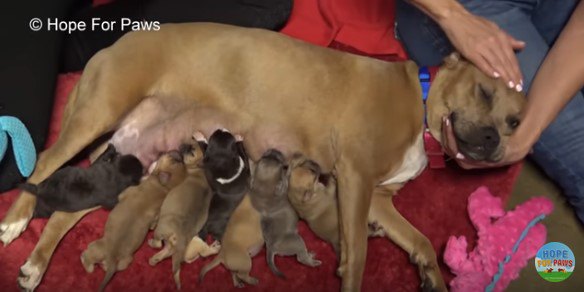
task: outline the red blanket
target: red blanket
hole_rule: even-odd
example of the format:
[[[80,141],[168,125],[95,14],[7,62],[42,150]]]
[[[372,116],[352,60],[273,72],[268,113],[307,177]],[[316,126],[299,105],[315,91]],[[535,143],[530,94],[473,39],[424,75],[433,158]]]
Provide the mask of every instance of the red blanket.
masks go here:
[[[475,231],[467,217],[466,210],[467,197],[479,186],[485,185],[496,195],[506,200],[521,166],[484,171],[463,171],[450,163],[446,169],[424,171],[420,177],[406,185],[395,199],[396,207],[408,220],[430,239],[440,259],[446,242],[450,235],[464,235],[470,239],[470,249],[474,244]],[[296,0],[293,14],[284,32],[307,41],[352,52],[370,55],[387,60],[399,59],[404,56],[403,51],[393,36],[393,1],[376,0],[367,2],[358,0],[331,1]],[[259,279],[260,285],[243,290],[270,291],[339,291],[340,279],[335,276],[337,261],[331,247],[316,238],[307,228],[305,224],[300,224],[299,229],[308,246],[324,264],[318,268],[309,268],[298,263],[292,258],[277,257],[276,261],[281,270],[288,276],[287,280],[276,277],[268,270],[263,252],[254,258],[251,275]],[[80,263],[79,256],[89,243],[101,237],[108,212],[103,210],[99,210],[87,216],[64,238],[54,255],[38,291],[79,291],[96,290],[105,273],[99,268],[92,274],[87,274]],[[419,286],[417,270],[409,261],[407,254],[385,238],[376,238],[369,241],[368,253],[363,286],[363,291],[417,291]],[[167,259],[155,267],[150,267],[146,260],[156,252],[144,244],[135,255],[134,260],[127,270],[118,273],[109,284],[107,291],[167,291],[174,290],[170,263]],[[19,268],[24,262],[38,240],[46,220],[38,219],[31,222],[28,229],[8,247],[0,247],[0,286],[3,291],[17,291],[16,280]],[[221,266],[208,273],[203,283],[197,283],[198,271],[211,259],[203,259],[191,264],[184,264],[182,269],[183,289],[187,291],[197,290],[210,291],[234,290],[230,274]],[[77,73],[59,76],[54,113],[48,145],[54,143],[60,128],[60,120],[67,94],[78,79]],[[4,216],[17,195],[16,190],[0,196],[0,218]],[[453,277],[443,265],[441,270],[447,281]]]

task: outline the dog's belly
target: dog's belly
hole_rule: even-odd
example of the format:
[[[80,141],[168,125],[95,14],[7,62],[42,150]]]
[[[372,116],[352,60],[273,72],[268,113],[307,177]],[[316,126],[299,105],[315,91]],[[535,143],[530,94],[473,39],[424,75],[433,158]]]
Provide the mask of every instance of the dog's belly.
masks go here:
[[[271,148],[277,149],[288,155],[302,147],[292,131],[286,130],[284,126],[260,122],[256,123],[238,113],[230,113],[207,106],[198,106],[192,101],[179,98],[154,96],[145,99],[123,119],[110,141],[121,154],[133,154],[140,160],[145,167],[150,166],[162,153],[179,148],[182,143],[188,142],[196,131],[201,131],[207,138],[217,129],[225,128],[235,134],[242,134],[247,152],[251,159],[257,161],[265,151]]]

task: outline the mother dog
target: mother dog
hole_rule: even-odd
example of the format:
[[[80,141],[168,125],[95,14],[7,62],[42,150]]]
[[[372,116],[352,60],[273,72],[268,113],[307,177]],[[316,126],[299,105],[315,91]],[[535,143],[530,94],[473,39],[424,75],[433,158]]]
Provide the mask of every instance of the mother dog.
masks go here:
[[[369,207],[374,193],[376,198],[385,198],[386,205],[371,211],[389,221],[388,236],[409,252],[413,261],[420,266],[424,288],[445,289],[431,244],[393,208],[390,196],[393,191],[420,172],[427,165],[423,147],[424,110],[416,65],[410,62],[389,63],[315,46],[269,31],[200,23],[164,25],[158,32],[136,32],[128,34],[112,46],[101,51],[92,58],[71,94],[63,116],[62,128],[58,141],[40,155],[36,168],[28,182],[39,183],[99,137],[120,127],[131,112],[147,99],[155,99],[159,107],[191,108],[195,125],[208,136],[217,128],[226,128],[245,137],[245,146],[252,160],[257,161],[268,148],[276,148],[289,157],[292,153],[301,152],[337,177],[341,234],[340,272],[343,290],[355,291],[360,289],[366,257]],[[440,138],[441,118],[450,114],[461,151],[468,157],[496,161],[501,155],[506,141],[519,119],[523,101],[522,96],[506,88],[502,82],[489,78],[467,63],[451,61],[436,76],[427,105],[429,126],[434,136]],[[21,270],[20,285],[26,289],[35,289],[59,240],[88,210],[71,214],[57,212],[50,219],[36,247]],[[8,244],[25,229],[34,209],[35,197],[23,191],[0,225],[0,239]]]

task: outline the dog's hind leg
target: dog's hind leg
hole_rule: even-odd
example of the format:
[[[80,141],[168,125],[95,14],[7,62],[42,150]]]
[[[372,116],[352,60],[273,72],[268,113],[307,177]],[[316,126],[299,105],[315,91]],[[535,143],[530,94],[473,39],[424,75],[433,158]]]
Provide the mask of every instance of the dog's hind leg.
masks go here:
[[[51,216],[40,237],[39,241],[24,265],[20,269],[20,273],[17,281],[20,288],[26,291],[32,291],[38,286],[47,267],[51,257],[55,249],[60,241],[69,230],[83,217],[98,207],[72,213],[56,212]]]
[[[368,213],[373,185],[364,179],[365,172],[359,171],[347,160],[342,157],[338,162],[335,170],[337,175],[338,187],[340,233],[341,253],[340,267],[338,272],[342,278],[342,291],[360,291],[362,279],[364,272],[367,248]]]
[[[35,169],[28,182],[38,184],[99,137],[111,130],[119,124],[124,115],[137,105],[144,96],[146,89],[141,88],[141,82],[123,75],[128,73],[120,70],[113,64],[108,55],[100,52],[91,61],[73,92],[67,107],[65,118],[59,137],[55,144],[40,154]],[[36,201],[35,197],[26,192],[22,192],[15,202],[14,202],[0,225],[0,239],[5,245],[11,242],[23,232],[33,214]],[[127,80],[121,83],[120,80]]]
[[[370,215],[370,220],[375,222],[382,227],[389,239],[402,248],[410,255],[411,262],[418,265],[420,277],[422,281],[422,289],[425,291],[447,291],[446,287],[438,266],[436,254],[430,241],[400,214],[393,204],[392,198],[394,191],[383,187],[379,187],[374,190],[371,206]]]

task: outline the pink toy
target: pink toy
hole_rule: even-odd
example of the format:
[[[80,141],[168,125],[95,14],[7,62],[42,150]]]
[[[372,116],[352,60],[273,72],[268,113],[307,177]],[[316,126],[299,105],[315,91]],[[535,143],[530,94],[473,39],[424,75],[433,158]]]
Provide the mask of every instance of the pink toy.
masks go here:
[[[537,222],[552,212],[553,204],[548,199],[541,197],[533,198],[516,207],[513,211],[505,212],[500,198],[493,196],[486,187],[481,187],[469,196],[468,212],[471,220],[477,231],[478,240],[475,249],[467,254],[467,242],[464,236],[459,237],[451,236],[448,241],[444,255],[444,260],[456,276],[450,283],[451,292],[461,292],[494,291],[503,291],[512,280],[517,278],[521,269],[526,266],[528,260],[536,255],[539,248],[545,244],[546,238],[546,227]]]

